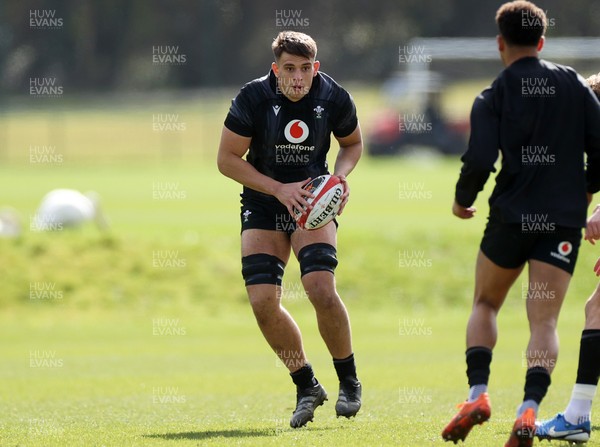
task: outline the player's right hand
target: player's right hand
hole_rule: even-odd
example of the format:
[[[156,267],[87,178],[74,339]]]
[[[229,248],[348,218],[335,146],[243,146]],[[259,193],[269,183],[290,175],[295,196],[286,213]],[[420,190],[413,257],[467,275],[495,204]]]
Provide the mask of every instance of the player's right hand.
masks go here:
[[[473,217],[474,217],[476,211],[476,207],[464,207],[459,204],[455,201],[454,201],[452,209],[453,214],[458,217],[462,219],[469,219]]]
[[[294,215],[293,209],[304,210],[303,215],[312,208],[306,200],[315,196],[312,193],[304,189],[303,186],[310,182],[312,178],[309,178],[303,181],[292,183],[282,183],[275,194],[275,196],[287,209],[292,216]]]

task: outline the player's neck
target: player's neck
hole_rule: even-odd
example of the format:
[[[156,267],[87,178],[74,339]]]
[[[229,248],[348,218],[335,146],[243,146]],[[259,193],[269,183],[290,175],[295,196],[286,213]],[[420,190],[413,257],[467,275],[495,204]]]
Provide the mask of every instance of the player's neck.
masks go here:
[[[507,67],[511,65],[518,60],[527,57],[539,57],[539,53],[536,48],[524,47],[511,47],[513,48],[508,48],[504,51],[502,59],[505,66]]]

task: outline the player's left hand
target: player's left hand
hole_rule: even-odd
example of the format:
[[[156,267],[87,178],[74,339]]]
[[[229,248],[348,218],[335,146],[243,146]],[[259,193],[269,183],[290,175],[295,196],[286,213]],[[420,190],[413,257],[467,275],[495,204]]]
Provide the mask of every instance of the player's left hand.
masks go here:
[[[338,179],[339,178],[344,189],[344,192],[342,196],[342,203],[338,212],[337,215],[341,215],[349,199],[350,189],[348,185],[348,183],[345,176],[343,175],[337,175]]]
[[[459,204],[455,200],[453,204],[452,211],[454,215],[462,219],[469,219],[473,217],[474,217],[476,211],[476,207],[464,207]]]

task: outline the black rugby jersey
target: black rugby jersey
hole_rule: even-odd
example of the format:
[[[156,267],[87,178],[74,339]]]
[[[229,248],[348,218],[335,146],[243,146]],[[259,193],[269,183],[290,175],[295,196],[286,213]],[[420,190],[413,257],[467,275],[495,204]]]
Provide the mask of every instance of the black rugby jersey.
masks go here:
[[[490,211],[507,223],[520,223],[534,214],[556,225],[576,228],[585,226],[587,207],[586,192],[595,193],[600,190],[600,103],[586,83],[572,68],[552,63],[533,57],[526,57],[516,61],[501,72],[493,84],[475,99],[471,114],[471,134],[468,149],[462,158],[463,164],[455,195],[456,200],[461,206],[470,207],[487,180],[500,151],[502,155],[502,168],[496,179],[496,186],[489,200]],[[585,170],[585,154],[587,154],[587,170]]]
[[[269,74],[246,84],[233,101],[224,123],[227,128],[238,135],[252,138],[246,160],[263,174],[283,183],[298,182],[310,177],[314,178],[328,172],[326,157],[330,147],[330,137],[331,133],[338,137],[346,137],[354,131],[358,124],[355,106],[350,94],[326,74],[318,72],[307,95],[297,102],[291,101],[278,91],[276,75],[271,70]],[[244,186],[243,197],[275,198]]]

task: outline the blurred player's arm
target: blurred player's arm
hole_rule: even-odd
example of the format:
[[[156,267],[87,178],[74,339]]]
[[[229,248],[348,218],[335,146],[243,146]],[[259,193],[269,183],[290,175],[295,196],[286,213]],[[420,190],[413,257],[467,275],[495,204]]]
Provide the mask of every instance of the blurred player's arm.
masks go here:
[[[340,216],[349,198],[350,190],[346,178],[355,167],[357,164],[362,154],[363,148],[363,144],[361,131],[359,123],[356,128],[350,135],[343,137],[335,137],[338,142],[340,147],[336,160],[334,168],[334,175],[339,177],[344,187],[344,193],[342,197],[342,204],[338,213]]]
[[[585,230],[585,234],[584,239],[595,245],[595,240],[600,239],[600,205],[597,205],[592,215],[588,218],[587,223]]]
[[[495,172],[494,164],[498,158],[499,150],[499,120],[484,98],[485,92],[476,98],[471,113],[471,134],[468,149],[461,159],[463,164],[456,187],[455,198],[452,209],[453,214],[462,219],[473,218],[476,209],[473,205],[478,194],[483,188],[491,172]]]
[[[251,137],[245,137],[234,132],[224,126],[222,132],[217,158],[218,169],[224,175],[251,189],[276,197],[292,214],[292,208],[302,209],[304,207],[310,208],[306,199],[313,195],[301,187],[310,179],[300,182],[284,184],[261,173],[257,170],[250,163],[243,159],[250,145]]]

